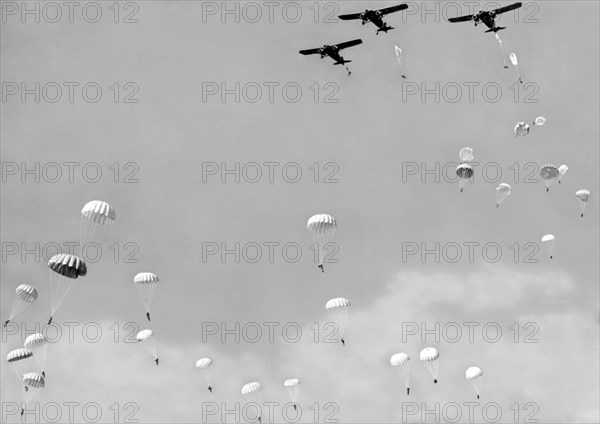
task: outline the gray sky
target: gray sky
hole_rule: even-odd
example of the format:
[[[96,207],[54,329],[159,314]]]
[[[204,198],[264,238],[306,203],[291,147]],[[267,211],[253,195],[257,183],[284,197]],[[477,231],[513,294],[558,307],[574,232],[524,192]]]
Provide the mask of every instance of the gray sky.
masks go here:
[[[463,372],[470,365],[479,365],[485,372],[482,402],[499,403],[503,422],[513,422],[512,404],[536,403],[539,422],[595,422],[598,417],[598,135],[598,3],[590,1],[529,3],[517,23],[505,15],[499,23],[509,28],[499,33],[506,53],[516,51],[524,81],[533,84],[514,102],[515,71],[503,69],[498,41],[478,27],[400,13],[385,20],[397,29],[377,36],[373,24],[315,22],[310,3],[302,3],[302,16],[297,23],[285,22],[278,7],[271,24],[265,14],[256,24],[204,16],[201,2],[138,1],[137,23],[114,23],[110,3],[102,3],[103,18],[93,25],[76,13],[74,21],[21,23],[19,15],[9,15],[2,24],[2,82],[18,83],[79,82],[72,104],[64,97],[56,103],[10,96],[2,104],[2,163],[81,163],[71,184],[65,173],[59,182],[22,183],[19,175],[8,175],[2,185],[2,242],[28,247],[79,240],[80,208],[91,199],[107,200],[117,211],[117,222],[100,235],[103,256],[76,285],[55,317],[58,323],[79,322],[72,344],[66,335],[49,347],[46,385],[37,402],[96,402],[103,406],[102,422],[113,422],[109,405],[136,401],[140,422],[200,422],[203,402],[240,402],[240,386],[253,379],[263,383],[263,401],[288,402],[282,381],[295,376],[301,380],[302,423],[314,420],[308,405],[336,402],[340,422],[402,422],[402,402],[461,403],[476,400]],[[15,288],[22,280],[36,285],[41,297],[16,320],[32,327],[49,315],[49,283],[45,259],[4,257],[1,271],[2,319],[9,314]],[[474,182],[460,194],[458,184],[403,175],[403,163],[425,163],[429,169],[455,161],[462,146],[474,147],[476,162],[499,164],[503,179],[485,182],[478,166]],[[301,342],[274,341],[223,343],[214,335],[202,344],[203,323],[296,322],[305,328]],[[273,263],[221,262],[216,256],[202,262],[202,244],[207,243],[299,243],[304,251],[300,261],[288,264],[277,247]],[[483,341],[480,330],[471,344],[464,333],[459,343],[402,335],[402,322],[426,322],[429,328],[454,322],[498,323],[504,332],[498,344]],[[321,274],[313,260],[306,220],[315,213],[329,213],[337,218],[338,263],[328,264]],[[273,184],[264,176],[258,183],[223,183],[214,175],[203,184],[202,163],[280,162]],[[342,295],[352,302],[345,346],[312,341],[311,323],[327,321],[325,301]],[[421,261],[417,255],[402,261],[403,242],[463,245],[463,259],[456,263]],[[211,96],[203,103],[203,82],[229,85],[256,83],[264,88],[262,99],[255,103]],[[131,279],[138,271],[154,271],[160,278],[149,327]],[[353,75],[326,58],[299,55],[297,51],[361,37],[364,44],[343,51]],[[159,345],[160,367],[138,346],[123,342],[129,321],[154,330]],[[433,88],[436,82],[463,86],[463,98],[456,103],[415,95],[402,100],[409,83]],[[542,182],[526,184],[530,163],[570,166],[564,181],[546,193]],[[537,242],[548,232],[558,238],[552,262],[541,245],[536,263],[524,263],[524,250],[515,262],[511,245]],[[389,355],[403,350],[412,358],[411,398],[389,364]],[[440,351],[440,382],[435,387],[417,357],[421,348],[432,345]],[[500,244],[503,256],[496,264],[484,260],[478,247],[472,264],[465,258],[469,242]],[[216,392],[209,394],[193,363],[204,355],[214,358]],[[310,166],[317,161],[322,169],[330,161],[338,165],[337,183],[314,183]],[[11,369],[2,375],[2,402],[18,402],[20,389]],[[549,119],[545,126],[532,128],[528,137],[513,138],[512,130],[517,121],[531,122],[540,114]],[[79,88],[92,81],[104,90],[97,104],[84,101]],[[80,329],[92,321],[101,324],[103,335],[98,343],[87,343]],[[281,178],[281,167],[293,161],[304,173],[294,185]],[[584,219],[580,219],[575,191],[584,187],[593,193]],[[85,182],[80,169],[94,161],[104,172],[98,183]],[[280,87],[293,82],[303,89],[298,103],[284,101]],[[510,183],[514,192],[497,210],[494,189],[499,182]],[[499,84],[503,93],[496,104],[483,99],[481,87],[487,83]],[[19,346],[22,335],[3,335],[2,355]],[[339,14],[365,10],[369,2],[338,3]],[[127,82],[138,84],[137,103],[123,103]],[[537,324],[537,343],[523,343],[526,322]],[[407,79],[402,81],[393,46],[402,47]],[[138,263],[126,263],[126,242],[136,243]],[[129,161],[137,164],[136,183],[123,183]],[[478,83],[473,103],[468,101],[466,84]],[[270,104],[265,83],[280,83]],[[509,327],[517,321],[522,329],[517,344]],[[109,87],[117,81],[121,90],[117,104]],[[335,87],[337,104],[322,101]],[[116,322],[121,330],[116,344],[110,326]],[[111,167],[116,161],[121,172],[116,184]],[[523,101],[537,87],[537,103]],[[319,102],[313,100],[315,83],[321,88]],[[121,249],[115,262],[113,242]],[[396,4],[378,1],[373,7]],[[418,414],[405,421],[420,422]]]

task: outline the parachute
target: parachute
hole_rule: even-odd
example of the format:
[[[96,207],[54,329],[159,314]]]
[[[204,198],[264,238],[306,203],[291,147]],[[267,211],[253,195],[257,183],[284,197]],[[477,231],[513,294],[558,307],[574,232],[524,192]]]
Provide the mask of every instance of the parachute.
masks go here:
[[[498,33],[495,33],[495,37],[499,44],[500,49],[503,60],[503,65],[505,69],[508,69],[508,67],[506,64],[506,58],[503,46],[503,43]]]
[[[4,327],[6,327],[8,323],[20,313],[24,311],[27,307],[37,300],[38,296],[38,292],[32,285],[24,284],[20,284],[15,291],[15,298],[14,298],[9,319],[4,322]]]
[[[523,83],[520,73],[517,55],[513,52],[510,52],[509,57],[512,64],[514,68],[518,79],[520,83]]]
[[[434,347],[428,347],[423,349],[420,353],[420,359],[429,372],[433,378],[435,383],[437,383],[439,363],[439,352]]]
[[[533,125],[543,126],[545,124],[546,120],[546,118],[542,116],[538,116],[533,123]]]
[[[398,64],[399,62],[402,78],[406,79],[403,63],[403,54],[401,48],[399,48],[396,44],[395,47],[395,52],[397,59]]]
[[[146,316],[149,322],[150,320],[150,309],[154,296],[159,280],[158,276],[150,272],[142,272],[135,275],[133,281],[136,287],[138,294],[144,305],[146,312]]]
[[[287,391],[294,406],[294,409],[297,409],[297,403],[299,394],[300,386],[300,380],[293,378],[295,379],[289,379],[285,380],[283,384]]]
[[[510,185],[505,183],[500,183],[496,189],[497,208],[506,198],[510,197],[511,191],[511,187]]]
[[[339,298],[330,299],[326,304],[325,307],[330,317],[337,326],[341,339],[342,344],[345,346],[344,336],[346,324],[347,324],[349,308],[351,305],[349,300],[341,297]]]
[[[6,358],[8,363],[10,364],[14,371],[18,379],[21,381],[24,373],[31,371],[34,353],[30,350],[25,348],[19,348],[9,352]]]
[[[583,217],[589,198],[591,194],[589,190],[583,189],[576,191],[576,196],[578,199],[580,207],[581,213],[581,217]]]
[[[258,421],[261,422],[261,395],[260,397],[262,387],[259,382],[252,382],[244,385],[241,390],[242,395],[246,398],[249,403],[256,403],[258,408]]]
[[[472,148],[468,147],[464,147],[460,150],[459,155],[459,157],[462,163],[463,162],[470,162],[474,160],[474,152]]]
[[[22,383],[26,386],[26,390],[23,393],[23,405],[21,411],[22,416],[27,406],[33,399],[36,395],[38,391],[45,387],[45,380],[43,376],[37,373],[30,372],[22,375]]]
[[[136,337],[137,342],[141,344],[144,349],[148,351],[155,359],[156,366],[159,362],[157,351],[157,347],[156,340],[152,331],[153,330],[146,329],[139,332]]]
[[[465,181],[469,179],[473,176],[474,172],[474,168],[469,164],[467,163],[463,163],[458,165],[456,170],[456,174],[459,178],[460,191],[462,192],[464,188]]]
[[[51,315],[48,324],[52,322],[53,315],[58,310],[68,293],[72,288],[77,278],[87,274],[87,267],[84,261],[77,256],[66,254],[57,254],[52,257],[47,264],[50,270],[51,304]]]
[[[114,223],[116,216],[114,208],[106,202],[97,200],[93,200],[84,205],[81,211],[80,244],[83,250],[83,245],[95,241],[99,227],[106,226]]]
[[[395,368],[404,380],[407,391],[407,395],[411,394],[410,393],[410,360],[409,356],[405,353],[397,353],[391,356],[390,361],[391,366]]]
[[[42,376],[45,377],[45,366],[48,346],[48,342],[41,333],[36,333],[31,335],[26,338],[24,343],[24,347],[31,350],[34,354],[34,357],[42,372]]]
[[[558,180],[559,184],[561,184],[561,182],[568,170],[568,166],[566,165],[561,165],[558,169],[559,173]]]
[[[465,377],[467,381],[470,381],[476,393],[478,399],[480,398],[482,382],[483,374],[482,370],[479,367],[473,366],[467,369],[465,373]]]
[[[212,393],[212,359],[208,358],[200,358],[196,363],[196,368],[199,369],[205,381],[208,386],[208,390]]]
[[[546,247],[551,259],[553,259],[553,254],[555,242],[555,236],[551,234],[548,234],[543,236],[541,240],[546,246]]]
[[[559,175],[559,170],[553,165],[546,165],[541,168],[541,169],[539,174],[544,181],[545,179],[546,191],[548,192],[551,184]]]
[[[515,126],[514,131],[515,137],[520,136],[525,136],[529,133],[530,129],[529,125],[523,122],[518,122]]]
[[[324,273],[323,261],[324,263],[325,249],[325,245],[331,241],[337,228],[337,222],[331,215],[325,214],[317,214],[310,217],[307,223],[307,228],[311,233],[313,240],[317,243],[317,247],[319,251],[319,267]]]

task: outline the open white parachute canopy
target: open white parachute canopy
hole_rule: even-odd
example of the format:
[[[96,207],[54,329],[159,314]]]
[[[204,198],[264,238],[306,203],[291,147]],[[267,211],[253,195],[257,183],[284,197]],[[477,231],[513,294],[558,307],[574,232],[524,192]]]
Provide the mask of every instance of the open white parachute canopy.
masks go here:
[[[540,116],[536,118],[533,125],[542,126],[545,124],[546,120],[546,118],[542,116]]]
[[[150,354],[152,354],[156,361],[158,359],[156,339],[152,330],[146,329],[141,331],[137,334],[136,339]]]
[[[515,137],[520,136],[525,136],[529,133],[530,129],[530,126],[524,122],[519,122],[515,125],[514,129],[514,133]]]
[[[476,393],[478,400],[481,393],[483,373],[479,367],[473,366],[467,369],[465,373],[465,377],[467,381],[471,382],[472,385]]]
[[[459,184],[461,193],[464,188],[465,182],[471,178],[474,174],[474,170],[473,166],[468,163],[462,163],[457,166],[456,170],[456,174],[459,178]]]
[[[511,195],[512,191],[511,187],[510,185],[505,183],[500,183],[496,189],[496,193],[497,205],[498,206]]]
[[[545,181],[545,184],[548,192],[550,186],[554,180],[558,178],[559,174],[559,171],[557,167],[553,165],[547,164],[549,165],[544,165],[541,169],[539,174],[541,178]]]
[[[410,357],[405,353],[396,353],[390,357],[390,362],[391,366],[398,370],[399,373],[403,378],[406,388],[409,389],[410,385]]]
[[[262,387],[259,382],[251,382],[244,385],[241,390],[241,394],[250,402],[260,403],[260,394]]]
[[[336,220],[333,216],[326,214],[317,214],[310,217],[307,223],[307,227],[314,241],[318,243],[319,259],[319,265],[322,266],[325,258],[325,245],[332,240],[337,228],[337,224]]]
[[[563,164],[558,168],[559,174],[558,178],[558,182],[561,183],[564,177],[568,170],[569,169],[567,165]]]
[[[7,323],[14,318],[20,313],[22,312],[29,306],[36,301],[38,297],[38,293],[34,286],[27,284],[20,284],[15,290],[15,298],[14,298],[9,319],[5,322]]]
[[[212,385],[212,367],[213,361],[209,358],[200,358],[196,363],[196,368],[199,369],[207,385],[210,386]]]
[[[553,258],[553,254],[555,242],[555,236],[551,234],[547,234],[543,236],[541,240],[543,244],[545,244],[547,250],[549,255],[550,255],[550,258]]]
[[[45,371],[45,367],[46,359],[47,355],[48,343],[47,339],[40,333],[36,333],[31,335],[26,338],[24,343],[24,347],[32,351],[35,359],[43,373]]]
[[[349,309],[351,305],[349,300],[340,296],[339,298],[334,298],[327,301],[325,307],[330,317],[337,326],[340,337],[343,338],[345,332],[348,316]]]
[[[439,364],[439,358],[440,354],[439,354],[438,350],[432,347],[428,347],[421,350],[420,355],[420,359],[427,369],[433,378],[435,383],[437,383]]]
[[[114,223],[116,216],[114,208],[106,202],[98,200],[93,200],[84,205],[81,211],[80,246],[95,241],[97,237],[98,228],[104,226]]]
[[[157,286],[158,286],[159,279],[157,275],[151,272],[140,272],[134,276],[133,281],[139,296],[145,308],[147,318],[150,322],[150,310]]]
[[[581,213],[581,217],[583,217],[585,212],[586,207],[589,200],[590,195],[591,195],[590,191],[585,189],[581,189],[576,192],[576,196],[578,199],[580,207]]]
[[[31,369],[34,354],[31,350],[24,348],[20,348],[11,351],[8,353],[6,359],[13,369],[18,379],[21,381],[23,374],[32,370]]]
[[[51,306],[50,323],[55,313],[60,307],[67,295],[73,287],[77,278],[87,275],[87,267],[84,261],[80,258],[74,255],[66,254],[57,254],[52,257],[47,264],[50,269]]]
[[[459,157],[461,162],[470,162],[474,160],[474,152],[472,148],[468,147],[464,147],[460,150],[459,155]]]
[[[285,380],[283,384],[290,397],[291,401],[295,404],[296,402],[297,404],[300,387],[300,380],[294,378]]]

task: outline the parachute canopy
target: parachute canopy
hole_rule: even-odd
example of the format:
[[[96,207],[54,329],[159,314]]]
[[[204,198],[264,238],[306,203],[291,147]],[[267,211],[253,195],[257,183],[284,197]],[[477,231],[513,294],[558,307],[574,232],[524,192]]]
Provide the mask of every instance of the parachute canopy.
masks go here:
[[[510,185],[505,183],[500,183],[496,189],[497,206],[498,206],[507,198],[511,195],[512,190]]]
[[[196,363],[196,367],[201,369],[205,369],[212,365],[212,360],[209,358],[200,358]]]
[[[45,386],[45,382],[44,377],[40,374],[34,372],[30,372],[23,375],[23,383],[28,386],[30,387],[37,388],[42,388]]]
[[[459,157],[462,163],[463,162],[470,162],[474,160],[474,152],[472,148],[468,147],[464,147],[460,150],[459,155]]]
[[[87,267],[84,261],[75,255],[65,254],[57,254],[50,259],[48,263],[49,268],[56,273],[68,278],[75,279],[81,276],[85,276],[87,273]]]
[[[529,133],[530,129],[529,125],[523,122],[519,122],[514,126],[514,131],[515,137],[520,136],[525,136]]]
[[[10,351],[7,356],[7,360],[10,364],[11,363],[28,359],[33,357],[33,353],[31,350],[24,348],[21,348]]]
[[[517,56],[514,52],[510,52],[509,54],[509,58],[513,66],[518,66],[518,60]]]
[[[288,379],[284,381],[284,387],[292,387],[300,385],[300,381],[299,380],[294,378],[295,379]]]
[[[534,122],[535,125],[541,126],[545,124],[546,120],[547,119],[542,116],[540,116],[536,118]]]
[[[576,191],[576,196],[578,199],[581,211],[581,217],[585,216],[584,215],[585,210],[591,194],[589,190],[583,189]]]
[[[560,184],[562,180],[565,175],[569,169],[567,165],[563,164],[558,168],[559,174],[559,182]]]
[[[106,202],[98,200],[94,200],[89,202],[84,205],[81,211],[82,216],[87,219],[97,224],[104,225],[108,225],[113,223],[116,218],[116,214],[114,208]]]
[[[410,360],[409,356],[405,353],[397,353],[393,355],[392,355],[390,359],[390,362],[391,366],[395,367],[403,365],[410,361]]]
[[[16,297],[22,301],[28,303],[32,303],[36,301],[38,297],[38,293],[36,289],[32,285],[24,284],[20,284],[15,291]]]
[[[244,395],[255,393],[261,390],[262,386],[259,382],[253,382],[245,384],[242,388],[240,392]]]

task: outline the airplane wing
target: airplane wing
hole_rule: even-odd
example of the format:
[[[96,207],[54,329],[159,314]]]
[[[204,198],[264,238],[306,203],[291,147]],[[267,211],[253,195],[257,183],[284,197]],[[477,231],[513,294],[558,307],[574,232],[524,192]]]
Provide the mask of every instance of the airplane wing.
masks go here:
[[[460,17],[450,18],[448,19],[449,21],[454,23],[459,22],[464,22],[468,21],[473,20],[473,15],[467,15]]]
[[[382,14],[387,15],[385,14],[393,13],[399,11],[404,10],[408,8],[408,5],[406,4],[401,4],[399,5],[398,5],[382,9],[379,10]]]
[[[315,54],[319,53],[319,48],[317,48],[313,49],[303,50],[299,51],[300,54],[307,55]]]
[[[352,14],[341,15],[337,17],[340,19],[343,20],[350,20],[359,19],[361,15],[361,13],[354,13]]]
[[[518,2],[511,5],[499,8],[495,10],[494,9],[495,14],[500,14],[513,10],[520,8],[522,6],[522,2]]]
[[[361,44],[362,44],[362,40],[360,39],[356,39],[354,40],[349,41],[341,43],[340,43],[336,45],[340,50],[346,48]]]

